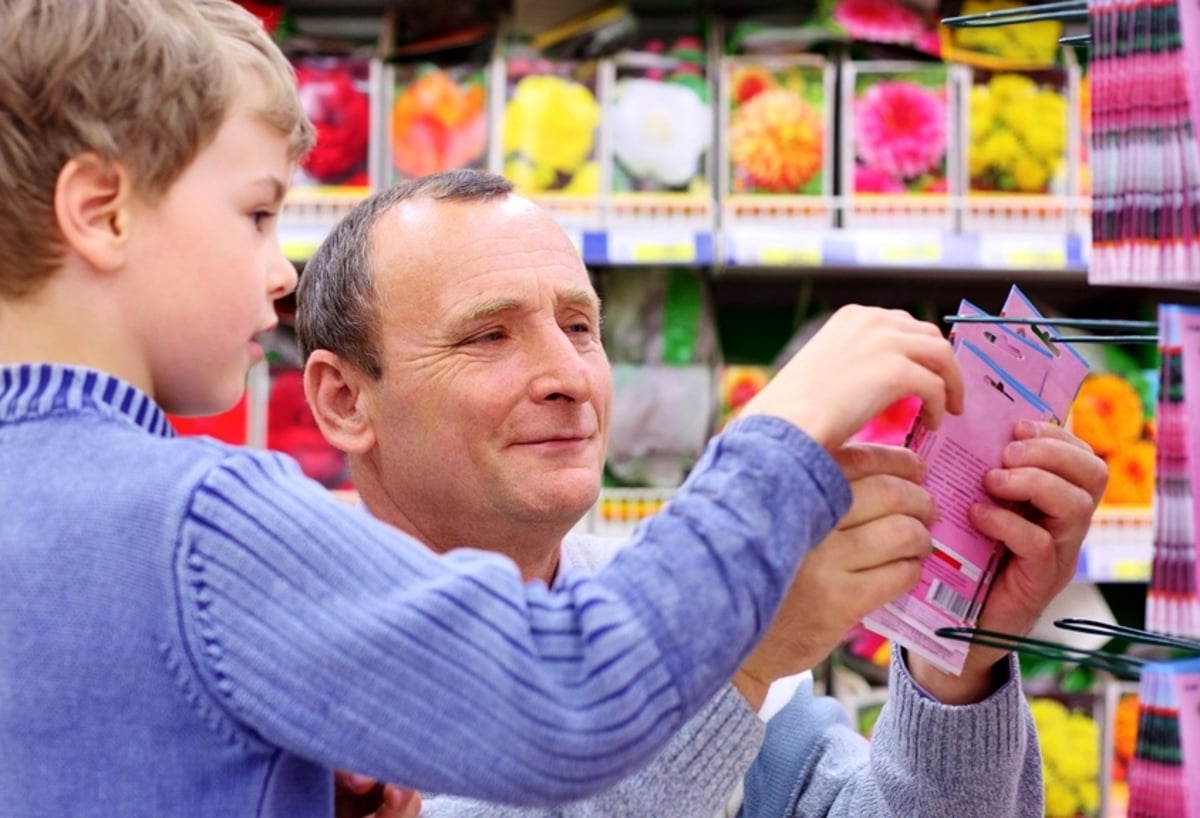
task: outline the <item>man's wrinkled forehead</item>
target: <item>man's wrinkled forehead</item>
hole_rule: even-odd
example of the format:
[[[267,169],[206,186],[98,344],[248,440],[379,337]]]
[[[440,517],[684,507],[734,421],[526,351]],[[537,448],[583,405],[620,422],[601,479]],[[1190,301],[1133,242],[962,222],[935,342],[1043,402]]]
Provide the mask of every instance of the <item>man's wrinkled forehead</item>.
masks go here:
[[[504,314],[535,310],[542,305],[527,301],[509,294],[496,294],[484,296],[476,300],[456,306],[454,322],[465,327],[486,321]],[[556,310],[573,309],[584,313],[589,316],[598,317],[600,313],[600,302],[594,290],[589,286],[582,286],[562,283],[553,285],[553,305]]]

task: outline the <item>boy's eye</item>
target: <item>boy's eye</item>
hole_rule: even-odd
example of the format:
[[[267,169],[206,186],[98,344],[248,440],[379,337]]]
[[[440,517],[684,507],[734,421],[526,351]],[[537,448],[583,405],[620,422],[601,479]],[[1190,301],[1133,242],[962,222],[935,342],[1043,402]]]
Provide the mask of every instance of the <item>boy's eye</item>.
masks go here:
[[[251,217],[257,227],[262,227],[264,223],[270,219],[275,215],[273,212],[265,210],[254,211]]]

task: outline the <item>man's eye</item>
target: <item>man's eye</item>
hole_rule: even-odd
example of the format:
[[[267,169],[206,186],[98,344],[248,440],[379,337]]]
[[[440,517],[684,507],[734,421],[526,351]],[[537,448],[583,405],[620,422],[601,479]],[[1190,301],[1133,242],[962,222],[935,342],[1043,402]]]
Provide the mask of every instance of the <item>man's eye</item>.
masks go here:
[[[481,343],[496,342],[502,340],[506,337],[504,332],[500,330],[493,330],[471,337],[466,343]]]

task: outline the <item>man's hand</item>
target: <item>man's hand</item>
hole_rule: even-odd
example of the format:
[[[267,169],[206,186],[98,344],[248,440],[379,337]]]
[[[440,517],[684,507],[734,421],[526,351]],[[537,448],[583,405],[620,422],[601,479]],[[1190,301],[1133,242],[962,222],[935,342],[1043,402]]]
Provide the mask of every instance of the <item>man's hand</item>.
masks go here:
[[[391,785],[384,785],[369,777],[338,771],[335,775],[335,818],[417,818],[421,810],[421,798],[416,792]]]
[[[979,531],[1006,546],[1012,555],[996,576],[977,626],[1019,635],[1027,635],[1052,599],[1072,580],[1083,540],[1107,482],[1107,466],[1085,443],[1058,425],[1023,420],[1014,427],[1013,439],[1004,451],[1002,468],[994,469],[985,476],[984,488],[992,497],[1019,510],[976,504],[970,511],[970,521]],[[909,654],[908,667],[914,678],[928,693],[948,704],[963,704],[981,700],[992,692],[992,668],[1007,655],[998,649],[972,645],[961,677],[941,672],[919,657]]]
[[[744,407],[738,417],[766,414],[787,419],[832,453],[873,416],[899,399],[913,395],[921,400],[921,420],[931,429],[938,427],[945,413],[961,414],[964,390],[961,372],[951,346],[936,325],[921,321],[904,311],[848,304],[833,314],[823,326]]]
[[[760,708],[768,686],[776,679],[809,669],[824,659],[845,637],[850,628],[866,614],[914,587],[920,576],[920,559],[932,552],[928,527],[935,518],[934,504],[928,492],[920,486],[926,468],[918,456],[905,448],[868,444],[847,444],[833,454],[852,486],[852,506],[833,531],[807,555],[769,631],[732,681],[754,709]]]

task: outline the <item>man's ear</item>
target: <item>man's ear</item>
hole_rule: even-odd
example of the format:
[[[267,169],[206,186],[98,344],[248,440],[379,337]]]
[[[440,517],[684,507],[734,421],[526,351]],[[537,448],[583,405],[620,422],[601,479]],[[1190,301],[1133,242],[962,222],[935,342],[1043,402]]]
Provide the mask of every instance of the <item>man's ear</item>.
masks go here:
[[[310,356],[305,366],[304,377],[305,395],[313,416],[322,434],[331,445],[348,454],[363,455],[375,445],[376,439],[370,416],[363,405],[366,397],[363,387],[365,380],[369,377],[329,350],[316,350]]]
[[[105,160],[94,153],[85,153],[70,159],[62,168],[56,182],[54,205],[57,222],[68,250],[82,257],[95,269],[106,271],[115,269],[123,263],[130,226],[130,207],[133,197],[132,180],[119,162]]]

